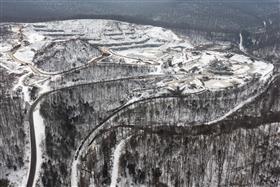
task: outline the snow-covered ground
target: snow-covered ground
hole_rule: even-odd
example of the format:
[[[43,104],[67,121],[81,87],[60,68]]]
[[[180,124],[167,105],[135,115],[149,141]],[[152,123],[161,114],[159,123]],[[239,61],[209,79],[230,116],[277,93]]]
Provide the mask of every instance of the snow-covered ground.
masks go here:
[[[19,78],[13,87],[13,92],[21,90],[24,102],[31,104],[33,102],[30,97],[30,86],[24,82],[28,78],[30,83],[39,88],[38,96],[50,90],[47,79],[54,81],[59,79],[63,79],[63,75],[58,72],[48,72],[42,65],[41,69],[33,63],[35,55],[42,56],[42,63],[47,63],[56,54],[53,54],[44,59],[44,51],[40,50],[47,46],[52,46],[51,50],[59,49],[56,53],[65,52],[68,56],[66,57],[62,55],[61,61],[68,61],[64,59],[74,59],[76,54],[89,55],[84,58],[92,59],[94,54],[80,53],[87,44],[93,44],[108,49],[111,55],[108,60],[112,59],[112,63],[142,63],[152,65],[157,70],[150,74],[156,74],[173,75],[157,81],[155,85],[161,88],[158,94],[166,93],[171,90],[183,90],[183,94],[187,94],[201,92],[206,90],[215,91],[236,86],[243,86],[256,77],[265,84],[269,81],[272,76],[274,66],[261,60],[254,60],[245,55],[224,53],[212,50],[196,51],[194,46],[186,39],[183,39],[172,31],[158,27],[138,25],[128,23],[109,20],[69,20],[65,21],[59,21],[39,23],[32,23],[12,26],[12,32],[22,34],[23,38],[21,42],[21,46],[11,53],[7,53],[15,46],[3,43],[0,44],[0,66],[4,68],[10,73],[16,74]],[[39,112],[40,104],[36,108],[33,114],[36,138],[37,158],[36,179],[38,179],[42,162],[43,150],[41,146],[45,136],[43,119]],[[112,178],[112,187],[117,183],[118,163],[119,156],[124,142],[121,142],[115,151]],[[257,96],[253,96],[239,104],[226,114],[220,118],[208,123],[210,124],[222,119],[254,99]],[[78,160],[74,160],[72,167],[72,175],[71,182],[72,186],[77,186],[77,170]],[[15,173],[9,175],[12,181],[22,181],[21,176]],[[242,34],[240,32],[240,38],[239,49],[245,53]],[[64,46],[64,42],[71,40],[82,40],[86,42],[71,42]],[[74,81],[65,83],[66,86],[72,86],[78,83]],[[84,43],[83,47],[71,44]],[[43,81],[37,77],[41,77],[47,78]],[[68,68],[74,64],[69,64],[65,63]],[[140,98],[132,98],[131,102]],[[142,93],[144,95],[149,93]]]
[[[117,146],[116,146],[113,156],[113,166],[111,172],[112,170],[111,177],[111,182],[110,187],[115,187],[117,186],[117,182],[119,170],[119,164],[120,158],[123,148],[125,144],[130,138],[129,136],[128,138],[121,140]]]
[[[264,87],[263,91],[258,92],[253,95],[254,96],[249,97],[245,100],[239,103],[226,113],[220,117],[214,120],[208,122],[205,124],[210,125],[216,123],[223,120],[224,119],[225,119],[232,114],[240,109],[247,104],[251,103],[253,101],[259,96],[267,89],[265,88]],[[273,80],[273,78],[271,79],[270,80],[266,82],[266,87],[268,87]]]
[[[29,72],[23,75],[18,79],[18,83],[14,85],[13,90],[13,91],[17,91],[20,87],[21,89],[22,94],[23,92],[23,97],[24,101],[30,104],[31,102],[29,90],[29,87],[25,85],[25,83],[24,82],[27,77],[31,75],[31,72]]]
[[[35,110],[33,113],[34,128],[35,132],[36,142],[36,153],[37,157],[36,164],[36,172],[35,174],[33,186],[35,186],[37,181],[39,178],[41,166],[43,162],[43,155],[44,147],[43,149],[45,137],[45,129],[44,122],[43,118],[40,113],[40,103],[35,109]]]
[[[78,176],[77,166],[79,163],[78,159],[74,159],[72,163],[71,172],[71,187],[79,186],[78,185],[78,180],[77,182]]]
[[[17,186],[22,187],[20,186],[25,186],[27,182],[27,177],[29,172],[30,158],[31,153],[30,140],[30,134],[27,133],[26,136],[25,145],[24,158],[24,166],[21,168],[15,171],[13,170],[7,171],[8,175],[9,176],[7,176],[11,184],[11,186]],[[29,123],[25,122],[23,123],[25,132],[29,132],[30,128],[29,127]]]
[[[196,89],[202,85],[195,85],[203,77],[207,77],[208,80],[201,81],[205,90],[215,90],[245,84],[248,79],[250,80],[255,74],[259,74],[264,81],[270,77],[273,70],[273,65],[260,61],[254,61],[248,56],[232,53],[230,57],[226,57],[227,53],[212,51],[195,51],[194,46],[187,40],[180,37],[170,30],[158,27],[137,25],[109,20],[69,20],[62,21],[28,24],[24,24],[21,30],[24,40],[27,44],[21,46],[13,55],[21,61],[32,63],[34,56],[39,49],[54,42],[72,40],[76,38],[88,40],[87,41],[101,46],[106,44],[105,48],[121,48],[117,51],[111,50],[112,58],[116,57],[124,63],[141,63],[152,64],[158,66],[158,73],[176,73],[180,74],[185,73],[187,77],[182,77],[178,80],[174,80],[166,84],[166,88],[178,87],[185,88],[185,93],[190,93],[195,92],[191,88]],[[46,75],[58,74],[60,72],[47,72],[43,69],[39,69],[31,66],[31,70],[35,73],[39,73]],[[80,50],[76,45],[71,48],[71,43],[68,43],[64,50],[69,50],[69,56]],[[245,51],[243,44],[243,38],[240,32],[240,40],[239,47],[241,51]],[[72,59],[72,56],[62,58],[62,62],[66,59]],[[64,47],[54,43],[53,47]],[[11,68],[3,63],[2,65],[7,69]],[[159,44],[155,46],[149,46],[155,42]],[[186,78],[191,75],[194,78],[190,79]],[[140,46],[136,47],[134,46],[140,42]],[[72,42],[73,45],[80,42]],[[213,64],[216,60],[217,64]]]
[[[43,162],[44,161],[43,156],[45,149],[45,129],[44,120],[40,113],[40,109],[41,105],[40,102],[36,107],[33,112],[33,117],[34,127],[36,142],[36,153],[37,157],[36,164],[36,168],[33,186],[36,186],[36,183],[39,178],[41,169],[41,166]],[[39,94],[37,95],[40,95],[46,92],[50,91],[50,87],[48,85],[49,82],[47,81],[45,82],[40,87]]]
[[[23,65],[19,62],[14,59],[17,58],[21,61],[27,64],[32,64],[32,60],[36,50],[37,50],[45,44],[44,40],[43,42],[44,37],[27,29],[27,32],[23,35],[27,38],[24,38],[27,43],[30,43],[26,46],[19,47],[14,53],[10,53],[12,46],[7,45],[7,48],[2,43],[0,59],[1,60],[0,65],[6,69],[8,73],[15,74],[16,77],[19,77],[14,83],[11,90],[11,93],[20,92],[22,97],[24,106],[23,107],[26,111],[33,102],[31,99],[30,94],[31,89],[30,84],[37,81],[36,76],[38,72],[34,71],[30,67]],[[29,124],[25,119],[24,124],[24,130],[27,135],[26,137],[26,141],[24,157],[24,166],[16,170],[18,171],[12,171],[8,172],[7,176],[11,184],[17,186],[25,186],[26,184],[29,172],[30,162],[31,149],[30,144],[30,133]],[[37,169],[36,178],[39,174],[39,168],[42,162],[42,150],[40,146],[44,138],[44,129],[43,120],[39,112],[40,104],[34,112],[34,119],[35,131],[37,147]],[[40,90],[40,94],[50,90],[46,83],[44,84],[37,84]],[[14,25],[11,31],[19,32],[18,25]],[[31,79],[28,84],[27,79]],[[13,54],[15,58],[11,58]]]

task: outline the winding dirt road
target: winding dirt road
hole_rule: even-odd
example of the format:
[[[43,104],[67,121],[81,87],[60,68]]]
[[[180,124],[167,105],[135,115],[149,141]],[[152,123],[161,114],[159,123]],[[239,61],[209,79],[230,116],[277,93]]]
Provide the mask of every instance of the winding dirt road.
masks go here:
[[[152,78],[159,77],[165,77],[168,75],[162,74],[156,74],[152,75],[152,74],[148,75],[144,74],[144,75],[130,77],[126,77],[118,79],[101,81],[92,82],[88,83],[73,85],[74,86],[65,87],[53,90],[43,93],[32,103],[28,112],[28,117],[30,128],[31,155],[31,159],[27,183],[27,187],[33,187],[37,181],[34,181],[36,172],[37,158],[37,152],[35,131],[35,127],[33,115],[35,109],[42,100],[49,95],[58,91],[68,89],[79,86],[83,85],[102,84],[109,82],[115,82],[123,80],[142,79]],[[102,136],[102,134],[99,134],[100,130],[105,123],[115,115],[131,105],[136,103],[141,102],[148,100],[152,100],[158,98],[167,98],[167,96],[158,96],[159,97],[150,97],[138,100],[124,105],[116,108],[115,112],[107,117],[104,121],[99,124],[85,137],[76,151],[75,155],[74,160],[78,159],[80,154],[83,150],[87,149],[87,147],[94,143],[94,141],[98,136]],[[34,64],[30,62],[25,62],[15,57],[16,50],[8,53],[11,58],[16,62],[29,67],[32,73],[39,76],[50,77],[56,75],[64,75],[87,67],[93,64],[95,64],[103,60],[109,56],[101,54],[102,55],[92,59],[85,64],[84,65],[67,70],[59,72],[45,72],[34,66]],[[122,58],[126,58],[134,60],[140,60],[137,58],[129,57],[118,54],[110,50],[108,50],[109,55],[117,56]],[[155,64],[147,63],[147,65],[158,65],[158,62],[149,60]],[[140,61],[144,62],[148,60],[141,60]],[[177,96],[168,96],[169,97],[179,97]]]

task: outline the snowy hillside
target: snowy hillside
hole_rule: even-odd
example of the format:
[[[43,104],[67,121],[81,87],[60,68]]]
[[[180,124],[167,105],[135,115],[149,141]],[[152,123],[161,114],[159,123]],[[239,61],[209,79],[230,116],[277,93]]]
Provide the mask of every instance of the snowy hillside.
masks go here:
[[[247,143],[248,136],[254,136],[254,141],[261,142],[256,136],[263,137],[268,131],[260,125],[266,125],[270,128],[277,129],[277,117],[279,106],[277,98],[278,90],[277,84],[278,76],[274,67],[271,63],[246,53],[242,45],[242,34],[239,48],[233,48],[229,43],[201,43],[195,46],[189,36],[181,35],[165,28],[108,20],[68,20],[61,21],[34,23],[9,23],[0,25],[7,33],[1,35],[0,56],[0,70],[11,77],[10,82],[3,78],[3,103],[9,103],[14,98],[12,115],[5,119],[6,104],[1,109],[0,127],[4,129],[2,135],[6,146],[0,147],[1,159],[0,180],[15,186],[66,186],[163,186],[210,185],[214,186],[235,184],[239,181],[230,170],[234,162],[240,167],[244,168],[244,176],[249,175],[245,168],[254,152],[250,149],[249,155],[241,156],[251,144]],[[235,155],[233,159],[225,150],[216,150],[215,146],[220,147],[223,141],[228,145],[230,154]],[[186,164],[190,164],[196,175],[191,177]],[[259,126],[255,120],[262,115],[267,115]],[[21,140],[10,142],[8,138],[14,138],[17,133]],[[253,129],[247,134],[240,128],[247,128],[251,125]],[[199,159],[200,166],[196,166],[194,161],[190,163],[188,159]],[[262,184],[257,176],[250,184]],[[240,136],[245,143],[241,145],[234,136]],[[177,135],[175,139],[165,138],[169,134]],[[194,137],[192,143],[183,136]],[[273,175],[268,181],[280,180]],[[16,147],[9,152],[3,151],[9,147]],[[251,171],[252,175],[262,175],[257,171]],[[227,137],[231,138],[233,143],[227,142]],[[180,158],[186,153],[189,158]],[[208,148],[203,152],[202,144]],[[258,103],[262,108],[254,107]],[[222,131],[231,131],[225,135]],[[266,172],[264,176],[269,176],[270,172]],[[220,132],[223,136],[219,142]],[[158,151],[157,155],[150,151]],[[220,161],[222,153],[224,160]],[[181,130],[187,134],[180,134]],[[241,150],[236,147],[243,146]],[[174,155],[169,152],[176,151]],[[206,145],[209,138],[210,144]]]

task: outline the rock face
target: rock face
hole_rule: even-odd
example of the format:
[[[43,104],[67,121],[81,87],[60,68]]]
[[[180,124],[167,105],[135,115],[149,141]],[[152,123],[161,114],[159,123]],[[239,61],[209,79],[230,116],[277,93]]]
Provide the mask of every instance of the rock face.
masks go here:
[[[34,178],[29,172],[29,179],[38,186],[196,186],[276,186],[280,184],[279,141],[280,106],[279,101],[280,95],[279,78],[273,65],[253,56],[247,56],[236,49],[224,51],[228,46],[223,43],[210,45],[210,49],[204,44],[193,46],[186,37],[182,38],[171,31],[158,27],[146,26],[106,20],[73,20],[46,23],[20,24],[11,30],[18,33],[18,44],[12,46],[8,54],[4,53],[2,60],[7,68],[14,67],[23,74],[18,80],[23,96],[11,104],[5,104],[1,110],[3,116],[10,111],[19,111],[2,120],[1,126],[6,132],[10,130],[18,134],[12,133],[3,140],[7,142],[0,150],[4,156],[1,162],[7,165],[11,162],[17,167],[23,167],[20,159],[23,154],[23,142],[16,142],[25,138],[18,127],[23,123],[24,117],[21,111],[29,110],[27,117],[31,128],[35,131],[29,135],[38,142],[30,148],[36,148],[37,165],[29,171],[35,170]],[[17,144],[9,153],[4,152],[12,144]],[[8,126],[6,121],[17,124],[16,126]],[[17,141],[11,143],[7,140],[11,137]],[[39,108],[40,114],[35,113]]]

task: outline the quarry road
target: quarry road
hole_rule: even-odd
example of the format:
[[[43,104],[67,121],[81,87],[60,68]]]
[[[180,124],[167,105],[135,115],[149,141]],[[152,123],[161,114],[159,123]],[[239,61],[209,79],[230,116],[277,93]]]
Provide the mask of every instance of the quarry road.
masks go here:
[[[78,185],[77,178],[78,174],[77,170],[77,166],[80,155],[82,152],[87,150],[87,148],[94,145],[94,141],[104,133],[118,127],[108,127],[104,127],[105,123],[107,122],[119,113],[130,106],[137,103],[144,102],[148,100],[152,100],[162,98],[170,98],[179,97],[177,96],[167,95],[169,96],[160,96],[144,98],[131,102],[122,106],[118,108],[110,115],[104,119],[104,120],[91,130],[91,132],[87,135],[78,148],[75,154],[75,156],[72,164],[71,179],[71,186],[74,187]],[[223,120],[233,114],[239,109],[252,102],[258,97],[267,91],[280,76],[280,74],[278,74],[271,77],[271,78],[265,87],[262,92],[256,94],[242,102],[235,107],[224,115],[217,119],[207,123],[201,124],[202,125],[206,125],[215,124]],[[194,94],[200,94],[201,92],[197,93],[191,93]]]
[[[25,62],[21,60],[14,56],[15,52],[8,52],[8,54],[11,58],[12,59],[16,62],[20,63],[22,65],[26,65],[30,68],[33,73],[42,76],[50,76],[61,75],[73,72],[79,70],[80,70],[89,66],[93,64],[95,64],[105,59],[106,57],[102,55],[90,60],[89,62],[81,66],[76,67],[68,70],[57,72],[49,72],[43,71],[34,66],[33,63],[27,62]]]
[[[30,127],[30,137],[31,153],[31,157],[28,176],[27,183],[27,187],[33,187],[35,184],[34,180],[36,172],[37,158],[37,154],[36,137],[34,123],[33,114],[36,107],[45,96],[53,92],[57,91],[59,90],[52,90],[54,91],[47,92],[42,94],[34,101],[30,107],[28,114],[28,118]],[[23,61],[19,59],[14,55],[19,48],[19,46],[16,50],[12,50],[8,52],[7,52],[11,59],[18,63],[29,67],[31,71],[25,75],[27,76],[32,73],[31,72],[37,75],[42,76],[46,76],[48,77],[56,75],[62,75],[76,71],[87,67],[93,64],[95,64],[103,60],[108,57],[102,55],[92,59],[87,63],[84,65],[64,71],[58,72],[46,72],[39,69],[32,64],[33,63]],[[66,88],[62,88],[60,89],[64,89]],[[74,85],[77,86],[79,85]]]
[[[102,52],[102,55],[93,58],[83,65],[76,67],[72,68],[68,70],[57,72],[49,72],[43,71],[40,69],[36,67],[35,67],[33,63],[24,61],[16,57],[15,54],[20,48],[21,47],[17,47],[17,48],[7,52],[11,59],[18,63],[22,65],[28,66],[34,74],[42,76],[47,76],[47,77],[51,76],[68,74],[69,73],[80,70],[86,68],[91,65],[100,62],[109,57],[110,57],[110,55],[118,56],[118,57],[130,59],[135,60],[140,60],[144,62],[148,62],[149,61],[154,63],[145,63],[148,65],[158,65],[159,63],[155,61],[151,60],[141,60],[140,58],[136,58],[120,55],[116,53],[111,50],[106,50],[105,52],[109,53],[109,56],[105,55],[106,54]]]
[[[121,142],[117,145],[113,155],[113,164],[111,178],[111,182],[110,187],[115,187],[117,184],[118,175],[119,171],[119,164],[121,153],[126,143],[131,137],[131,136],[128,137],[120,141]]]
[[[27,183],[27,187],[33,187],[35,184],[35,178],[37,159],[37,151],[36,142],[35,127],[33,115],[35,109],[42,100],[49,95],[58,91],[65,90],[80,86],[86,85],[99,84],[103,84],[107,82],[115,82],[124,80],[137,79],[137,80],[141,79],[159,77],[164,77],[167,75],[163,74],[160,75],[158,74],[154,75],[143,75],[131,77],[126,77],[117,79],[101,81],[92,82],[74,85],[57,89],[49,91],[46,92],[41,94],[33,103],[30,107],[29,111],[28,112],[28,117],[30,128],[30,132],[31,152],[31,157],[30,166]]]
[[[32,103],[28,112],[28,117],[30,128],[30,134],[31,154],[31,158],[29,172],[27,182],[27,187],[32,187],[36,184],[35,177],[36,173],[37,157],[37,150],[35,128],[36,124],[34,124],[34,117],[33,113],[36,108],[41,101],[50,94],[58,91],[72,88],[83,85],[100,84],[107,82],[114,82],[122,80],[137,79],[141,79],[159,77],[165,77],[168,75],[162,74],[151,75],[142,75],[131,77],[127,77],[111,80],[99,81],[93,82],[74,85],[53,90],[43,93]],[[46,72],[34,66],[34,64],[29,62],[25,62],[19,59],[15,55],[16,51],[11,51],[7,53],[14,61],[22,65],[27,66],[31,69],[29,73],[33,73],[40,76],[50,77],[56,75],[64,75],[87,67],[93,64],[95,64],[109,57],[102,55],[92,59],[85,64],[84,65],[67,70],[59,72]],[[101,128],[102,125],[113,116],[112,115],[107,118],[94,129],[89,134],[82,142],[76,152],[74,160],[77,160],[82,150],[88,146],[93,143],[93,139],[91,139],[93,133],[98,132],[99,127]],[[147,62],[147,66],[148,65],[158,65],[159,63],[155,61],[147,59],[147,60],[120,55],[110,50],[109,51],[110,55],[118,56],[118,57],[131,59],[134,60],[139,60],[143,62]],[[115,115],[116,113],[137,102],[141,102],[139,101],[132,102],[116,109]],[[141,101],[150,100],[154,98],[147,98]],[[153,97],[156,98],[163,98],[161,97]],[[171,97],[177,97],[176,95]],[[88,142],[89,144],[84,145]],[[149,64],[148,62],[153,62]]]
[[[33,114],[34,110],[38,104],[44,97],[45,96],[49,94],[50,93],[45,93],[41,95],[40,96],[31,106],[28,113],[28,117],[30,129],[30,133],[31,151],[31,158],[29,171],[27,183],[27,187],[33,187],[35,174],[36,172],[37,154],[36,140],[34,124]]]

